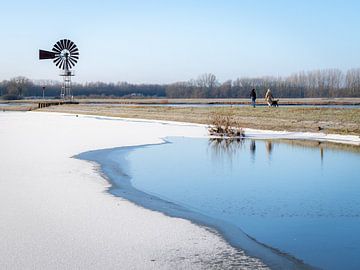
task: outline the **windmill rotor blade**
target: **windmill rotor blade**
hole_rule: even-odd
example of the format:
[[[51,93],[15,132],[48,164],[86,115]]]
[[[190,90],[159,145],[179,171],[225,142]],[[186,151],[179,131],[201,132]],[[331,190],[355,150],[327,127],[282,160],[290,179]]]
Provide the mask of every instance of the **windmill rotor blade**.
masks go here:
[[[67,61],[63,60],[61,66],[62,69],[65,69],[65,62]]]
[[[64,63],[64,68],[62,69],[68,69],[68,61],[65,60]]]
[[[40,50],[39,51],[39,58],[40,60],[45,59],[54,59],[55,57],[55,53],[50,51]]]
[[[61,52],[62,49],[61,48],[58,43],[58,42],[54,44],[53,49],[54,50],[55,49],[59,51],[57,52]]]
[[[59,45],[62,51],[64,49],[64,45],[62,40],[57,41],[59,42]]]
[[[62,58],[59,62],[58,68],[59,67],[61,70],[62,68],[63,60]]]
[[[70,59],[75,62],[77,63],[79,58],[77,57],[71,57]]]
[[[57,66],[61,69],[62,69],[63,61],[62,59],[59,63],[59,66]]]
[[[74,53],[75,53],[79,52],[78,48],[75,48],[69,52]]]
[[[62,45],[59,40],[57,43],[58,48],[59,46],[60,51],[62,51],[63,50]]]
[[[69,51],[71,47],[73,42],[70,40],[68,40],[67,44],[67,48]]]
[[[58,40],[57,44],[60,49],[61,52],[63,50],[63,46],[60,40],[59,42]]]
[[[70,50],[70,53],[74,53],[79,52],[78,48],[75,46],[74,48]]]
[[[67,49],[67,44],[68,40],[66,39],[63,40],[64,45],[64,49]]]
[[[71,41],[70,47],[69,51],[75,50],[73,49],[76,48],[76,44],[75,43]]]
[[[79,55],[79,52],[77,51],[73,52],[71,52],[71,55]]]
[[[71,66],[75,66],[76,63],[75,63],[73,59],[69,58],[69,64],[70,62]]]
[[[68,40],[66,42],[66,49],[68,49],[69,51],[70,47],[70,42],[72,41]]]
[[[62,52],[58,49],[54,47],[53,46],[52,51],[56,53],[59,53]]]
[[[71,52],[79,49],[77,48],[76,44],[74,44],[70,47],[69,51],[71,51]]]
[[[68,59],[71,63],[74,63],[74,58],[73,60],[70,56]]]
[[[55,59],[52,61],[56,64],[58,64],[59,61],[60,63],[61,59],[60,57]]]
[[[57,67],[60,62],[61,62],[61,58],[58,58],[53,61],[56,65]]]
[[[58,63],[55,63],[58,68],[61,68],[61,57],[59,61],[56,62]]]
[[[64,39],[62,40],[63,48],[66,49],[66,40]]]
[[[77,63],[77,59],[70,57],[69,60],[75,63]]]
[[[64,49],[68,49],[67,44],[68,40],[66,39],[63,40],[64,45]]]
[[[60,39],[60,42],[62,46],[62,50],[65,49],[65,43],[63,38],[61,41]]]

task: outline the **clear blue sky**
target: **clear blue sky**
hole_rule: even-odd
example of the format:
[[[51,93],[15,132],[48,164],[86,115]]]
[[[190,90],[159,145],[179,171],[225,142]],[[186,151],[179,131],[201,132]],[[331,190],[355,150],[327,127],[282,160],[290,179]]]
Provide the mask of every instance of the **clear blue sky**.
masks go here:
[[[50,50],[55,42],[63,38],[71,39],[78,45],[80,52],[80,61],[75,67],[76,73],[75,82],[104,81],[109,82],[126,81],[134,83],[164,83],[187,80],[203,73],[214,73],[220,81],[246,76],[279,75],[287,75],[297,71],[324,68],[339,68],[343,70],[360,66],[360,36],[359,32],[360,20],[360,1],[310,0],[295,1],[275,0],[170,0],[166,1],[106,0],[68,1],[13,0],[2,1],[0,12],[1,55],[0,62],[0,80],[22,75],[34,79],[48,79],[59,80],[58,70],[51,61],[38,61],[38,48]]]

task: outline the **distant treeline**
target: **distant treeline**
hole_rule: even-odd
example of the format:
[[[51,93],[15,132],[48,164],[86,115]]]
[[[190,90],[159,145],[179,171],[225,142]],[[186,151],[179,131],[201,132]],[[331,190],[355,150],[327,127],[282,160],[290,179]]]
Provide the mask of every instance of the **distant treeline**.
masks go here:
[[[191,80],[187,82],[181,82],[172,84],[166,86],[166,97],[172,98],[249,98],[251,89],[255,88],[259,97],[264,97],[266,90],[270,88],[276,97],[289,98],[342,97],[360,97],[360,68],[348,70],[345,75],[341,70],[335,69],[328,69],[305,72],[300,72],[287,77],[271,77],[249,78],[239,78],[233,81],[229,80],[222,83],[218,82],[215,75],[211,74],[203,74],[196,80]]]
[[[73,84],[72,91],[74,96],[81,97],[99,98],[104,97],[110,98],[125,97],[156,97],[179,98],[248,98],[251,89],[256,88],[259,97],[262,97],[267,89],[270,88],[276,97],[285,98],[314,98],[318,97],[322,98],[341,97],[360,97],[360,68],[349,70],[345,73],[337,69],[328,69],[305,72],[301,72],[285,77],[238,78],[234,81],[230,80],[220,83],[214,74],[204,74],[195,79],[184,82],[163,85],[157,84],[132,84],[124,82],[114,83],[106,83],[100,82],[80,84]],[[34,82],[24,77],[17,77],[10,80],[0,82],[0,95],[5,99],[15,99],[25,97],[35,97],[42,96],[42,88],[45,87],[45,97],[56,97],[60,95],[61,83],[50,81]]]

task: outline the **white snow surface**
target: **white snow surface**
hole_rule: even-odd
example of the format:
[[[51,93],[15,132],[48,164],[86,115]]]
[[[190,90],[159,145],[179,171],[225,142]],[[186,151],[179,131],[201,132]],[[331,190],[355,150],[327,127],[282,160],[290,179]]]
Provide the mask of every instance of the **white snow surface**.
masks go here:
[[[113,196],[106,192],[109,184],[98,172],[93,164],[70,157],[85,151],[124,146],[160,143],[165,136],[184,136],[201,137],[206,136],[206,127],[198,125],[152,121],[134,121],[103,117],[91,117],[80,115],[32,112],[1,112],[0,117],[0,269],[209,269],[213,268],[226,269],[261,269],[266,267],[258,260],[250,257],[228,245],[217,233],[183,219],[168,217],[160,213],[142,208],[126,200]]]
[[[264,139],[279,139],[302,140],[307,140],[336,143],[356,145],[360,145],[360,136],[352,135],[327,134],[323,133],[299,132],[278,131],[262,130],[249,129],[245,129],[245,136],[249,138]]]

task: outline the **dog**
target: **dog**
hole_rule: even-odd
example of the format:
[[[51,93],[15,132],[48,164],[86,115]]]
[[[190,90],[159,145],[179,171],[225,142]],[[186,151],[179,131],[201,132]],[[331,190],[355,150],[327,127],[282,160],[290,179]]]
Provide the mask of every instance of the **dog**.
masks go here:
[[[278,107],[279,106],[278,103],[279,100],[272,100],[271,105],[273,107]]]

